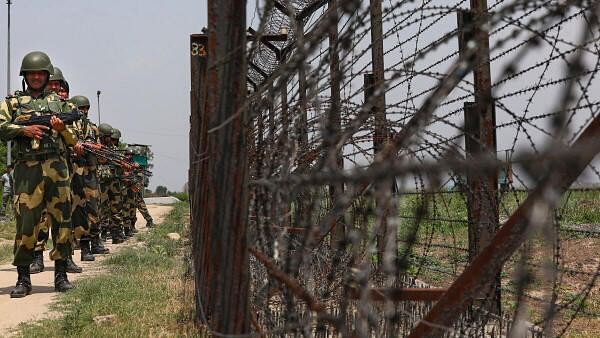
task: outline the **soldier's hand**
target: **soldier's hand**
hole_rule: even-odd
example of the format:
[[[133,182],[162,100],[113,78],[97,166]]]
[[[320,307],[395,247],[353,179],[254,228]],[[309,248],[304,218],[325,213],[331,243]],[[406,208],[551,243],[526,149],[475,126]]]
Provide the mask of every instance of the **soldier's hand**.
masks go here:
[[[27,137],[31,138],[40,139],[43,137],[45,131],[49,129],[47,126],[39,125],[33,125],[29,126],[25,126],[22,130],[22,134]]]
[[[65,130],[65,126],[63,121],[59,118],[55,116],[52,116],[50,120],[50,123],[53,129],[60,133],[61,132]]]
[[[84,148],[82,143],[81,142],[77,142],[79,143],[75,144],[74,149],[75,153],[80,156],[84,154]]]

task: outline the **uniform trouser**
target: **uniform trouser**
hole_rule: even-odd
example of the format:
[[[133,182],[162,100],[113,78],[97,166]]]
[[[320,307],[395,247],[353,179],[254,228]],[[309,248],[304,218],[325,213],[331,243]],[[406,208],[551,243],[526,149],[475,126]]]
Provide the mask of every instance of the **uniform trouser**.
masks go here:
[[[18,161],[14,169],[16,233],[14,247],[14,258],[13,265],[19,266],[31,264],[41,225],[45,223],[52,229],[52,237],[54,246],[50,253],[50,259],[55,260],[66,259],[70,255],[71,249],[70,240],[72,229],[70,218],[71,208],[69,173],[65,159],[60,157],[39,161]],[[45,210],[47,222],[42,222],[42,214]]]
[[[125,183],[121,183],[120,186],[121,198],[120,215],[123,222],[123,226],[126,228],[131,228],[131,221],[129,213],[130,208],[129,205],[128,192],[129,188]]]
[[[84,181],[84,166],[76,164],[73,165],[74,172],[72,177],[71,184],[72,212],[71,220],[74,231],[74,239],[78,241],[89,234],[89,226],[86,208],[86,198],[84,188],[85,188]]]
[[[2,214],[6,214],[12,203],[13,195],[9,193],[3,193],[2,198],[2,205],[0,206],[0,210]]]
[[[110,229],[114,229],[118,228],[123,224],[120,211],[121,205],[121,194],[120,185],[118,179],[110,178],[109,179],[103,180],[101,184],[101,205],[102,205],[100,214],[102,224]]]
[[[100,232],[98,214],[98,185],[95,166],[83,166],[75,165],[74,169],[75,173],[73,177],[71,185],[72,191],[72,220],[75,240],[78,240],[96,236]]]
[[[86,166],[84,169],[84,190],[86,201],[87,220],[89,225],[90,234],[91,238],[97,236],[100,232],[99,207],[99,186],[97,177],[96,166]]]
[[[135,211],[136,205],[135,194],[131,188],[131,186],[127,186],[125,190],[126,190],[126,197],[123,209],[124,213],[124,217],[123,219],[125,228],[135,228]]]
[[[148,211],[147,207],[143,198],[142,195],[141,191],[137,192],[135,197],[137,209],[138,209],[146,221],[147,222],[151,222],[153,221],[151,216]]]

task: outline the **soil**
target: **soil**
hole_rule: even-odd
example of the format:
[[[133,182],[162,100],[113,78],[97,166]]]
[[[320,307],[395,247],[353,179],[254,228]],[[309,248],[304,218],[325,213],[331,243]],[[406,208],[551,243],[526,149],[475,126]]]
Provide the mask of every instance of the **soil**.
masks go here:
[[[49,306],[55,299],[58,294],[54,291],[53,276],[53,264],[50,260],[46,251],[44,257],[45,270],[41,273],[32,275],[33,290],[31,295],[20,299],[10,299],[10,291],[14,286],[17,274],[14,265],[0,265],[0,336],[10,335],[19,323],[60,316],[60,314],[49,310]],[[95,262],[80,262],[80,251],[75,251],[74,257],[75,263],[83,268],[83,273],[77,274],[69,274],[68,276],[71,281],[99,274],[104,272],[100,263],[109,255],[96,255]],[[163,205],[148,205],[148,209],[156,224],[161,223],[172,207]],[[124,247],[135,245],[135,241],[131,240],[123,244],[113,245],[108,240],[105,244],[112,253],[117,252]],[[141,232],[147,231],[143,217],[138,212],[138,220],[135,227]]]

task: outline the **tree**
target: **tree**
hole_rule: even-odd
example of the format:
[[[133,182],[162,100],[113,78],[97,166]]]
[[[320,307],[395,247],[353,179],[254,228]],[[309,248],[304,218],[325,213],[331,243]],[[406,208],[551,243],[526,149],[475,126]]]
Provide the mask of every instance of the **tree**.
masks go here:
[[[155,194],[160,197],[168,196],[167,195],[168,191],[167,187],[163,186],[157,186],[156,189]]]

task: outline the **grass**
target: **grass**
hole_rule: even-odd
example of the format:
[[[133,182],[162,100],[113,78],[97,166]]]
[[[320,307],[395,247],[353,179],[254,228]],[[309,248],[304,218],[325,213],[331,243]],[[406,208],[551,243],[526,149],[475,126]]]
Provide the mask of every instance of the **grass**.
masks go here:
[[[172,241],[167,238],[166,233],[175,232],[184,235],[188,221],[188,208],[184,202],[176,205],[163,223],[150,233],[137,236],[145,245],[126,248],[108,258],[104,264],[111,273],[76,281],[76,289],[61,296],[53,309],[65,315],[60,319],[49,319],[22,325],[18,334],[23,337],[123,337],[170,336],[193,336],[194,329],[190,326],[190,314],[193,307],[193,297],[181,297],[187,281],[184,277],[185,268],[180,255],[184,241]],[[100,316],[114,316],[112,320],[101,323],[94,321]]]

